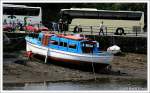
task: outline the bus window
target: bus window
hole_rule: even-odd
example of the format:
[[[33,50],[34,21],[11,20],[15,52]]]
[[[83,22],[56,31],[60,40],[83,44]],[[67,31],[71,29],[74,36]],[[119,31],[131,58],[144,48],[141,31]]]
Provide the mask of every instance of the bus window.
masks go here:
[[[3,23],[5,19],[6,21],[7,19],[8,24],[15,23],[20,23],[22,27],[22,24],[23,26],[25,21],[24,19],[26,18],[27,23],[36,24],[40,24],[42,20],[41,14],[42,12],[41,7],[34,7],[22,5],[8,4],[3,4]]]
[[[129,13],[127,17],[128,19],[133,20],[140,20],[142,15],[142,13]]]
[[[85,11],[83,12],[85,17],[87,18],[91,17],[89,18],[98,18],[99,16],[98,12],[91,11],[87,12]]]
[[[40,9],[30,8],[26,8],[12,7],[4,7],[3,10],[3,14],[6,15],[19,15],[32,16],[38,16],[40,11]]]

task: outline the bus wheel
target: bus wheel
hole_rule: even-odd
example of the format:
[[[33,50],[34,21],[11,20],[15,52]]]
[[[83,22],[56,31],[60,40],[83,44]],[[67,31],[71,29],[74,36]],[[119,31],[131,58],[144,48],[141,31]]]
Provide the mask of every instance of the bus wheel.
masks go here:
[[[117,28],[115,33],[116,35],[120,35],[124,34],[124,29],[122,28]]]

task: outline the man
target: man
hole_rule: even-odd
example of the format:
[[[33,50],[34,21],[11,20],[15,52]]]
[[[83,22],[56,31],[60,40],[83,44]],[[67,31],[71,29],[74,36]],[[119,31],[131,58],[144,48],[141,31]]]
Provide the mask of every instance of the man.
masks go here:
[[[24,26],[27,26],[27,17],[24,17]]]
[[[78,24],[78,25],[74,27],[74,31],[72,32],[77,33],[78,33],[82,32],[82,28],[80,24]]]
[[[59,32],[57,33],[61,32],[62,34],[63,30],[63,20],[61,19],[59,19],[59,24],[58,22],[59,26]]]
[[[104,32],[105,26],[103,25],[103,21],[102,21],[100,26],[100,30],[99,35],[102,33],[104,36]]]
[[[24,24],[25,32],[27,32],[27,29],[26,31],[27,27],[27,17],[24,17]]]
[[[73,32],[73,33],[77,33],[78,29],[78,26],[75,26]]]
[[[78,25],[78,32],[82,32],[82,28],[81,25]]]
[[[57,23],[56,22],[52,22],[52,29],[53,31],[57,31],[57,27],[56,29],[57,26]]]

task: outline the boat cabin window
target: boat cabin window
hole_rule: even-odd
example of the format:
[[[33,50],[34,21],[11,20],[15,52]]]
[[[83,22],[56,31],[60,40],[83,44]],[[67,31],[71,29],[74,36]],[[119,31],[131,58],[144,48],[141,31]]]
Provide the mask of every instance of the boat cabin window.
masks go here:
[[[76,48],[76,44],[69,44],[69,48],[77,49]]]
[[[94,45],[95,44],[92,44],[84,42],[83,44],[82,42],[82,49],[83,53],[93,53]]]
[[[58,45],[58,41],[52,40],[50,40],[50,44],[57,45]]]
[[[67,47],[67,43],[65,42],[60,42],[60,44],[58,45],[65,47]]]

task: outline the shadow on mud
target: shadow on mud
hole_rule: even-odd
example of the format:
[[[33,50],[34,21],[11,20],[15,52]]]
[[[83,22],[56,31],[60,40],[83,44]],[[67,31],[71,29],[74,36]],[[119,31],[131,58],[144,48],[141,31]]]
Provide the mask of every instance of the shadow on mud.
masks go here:
[[[58,66],[62,66],[63,67],[72,69],[77,70],[79,70],[87,72],[92,72],[93,73],[92,63],[90,66],[88,65],[89,66],[85,65],[80,65],[69,63],[57,62],[51,61],[53,60],[48,59],[46,64],[50,65],[53,64]],[[99,71],[99,69],[95,69],[95,73],[100,74],[114,75],[123,76],[128,76],[128,74],[124,72],[122,72],[119,70],[115,70],[111,69],[111,70],[100,69]],[[38,62],[45,64],[44,61],[45,61],[45,57],[43,56],[37,55],[33,55],[31,59],[29,60],[36,60]],[[119,55],[121,54],[117,55],[120,56],[124,56],[124,54]]]

